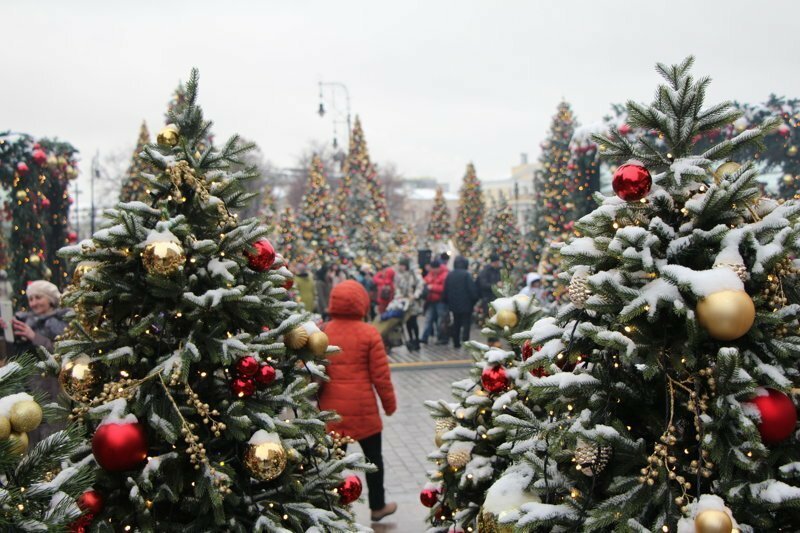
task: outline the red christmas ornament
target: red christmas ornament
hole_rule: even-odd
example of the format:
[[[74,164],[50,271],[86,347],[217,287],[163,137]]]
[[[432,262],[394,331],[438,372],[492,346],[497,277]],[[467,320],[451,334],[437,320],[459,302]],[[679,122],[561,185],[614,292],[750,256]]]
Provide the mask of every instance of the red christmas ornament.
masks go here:
[[[346,505],[351,504],[359,498],[362,492],[362,484],[360,479],[358,476],[350,475],[336,488],[339,494],[341,503]]]
[[[794,403],[787,395],[779,391],[770,388],[766,389],[767,395],[756,396],[748,403],[754,406],[760,413],[761,421],[758,426],[762,441],[766,444],[777,444],[789,438],[794,431],[797,423],[797,413]]]
[[[628,124],[624,123],[620,125],[618,129],[619,131],[622,135],[626,135],[631,131],[631,127]]]
[[[283,286],[286,290],[290,290],[293,288],[294,284],[294,278],[287,278]]]
[[[434,506],[438,501],[438,497],[440,493],[438,489],[423,489],[420,494],[420,500],[423,506],[430,508]]]
[[[41,148],[41,147],[40,143],[36,142],[38,143],[34,143],[32,147],[34,150],[37,149]]]
[[[259,369],[259,363],[254,357],[250,356],[246,356],[238,360],[236,364],[236,371],[240,377],[253,377]]]
[[[481,384],[485,390],[491,393],[501,392],[507,388],[509,383],[505,369],[501,366],[494,367],[487,367],[482,371],[481,378]]]
[[[78,240],[78,236],[77,232],[73,231],[69,231],[67,235],[67,239],[69,243],[74,243]]]
[[[789,126],[784,123],[777,128],[777,131],[780,135],[784,137],[788,137],[790,134],[790,130]]]
[[[114,472],[130,470],[136,467],[146,459],[147,453],[147,439],[144,426],[137,423],[110,423],[101,425],[96,431],[92,439],[92,452],[98,464],[106,470]]]
[[[524,341],[521,349],[522,359],[524,362],[531,357],[534,353],[534,349],[530,339]]]
[[[43,197],[41,201],[41,203],[42,207],[46,209],[50,207],[51,206],[51,202],[50,201],[47,197]]]
[[[95,515],[91,513],[88,513],[83,515],[76,520],[71,524],[69,529],[70,533],[88,533],[93,522],[95,517]]]
[[[248,397],[253,395],[255,391],[255,384],[253,379],[248,377],[241,377],[234,379],[231,385],[232,390],[237,397],[240,398]]]
[[[271,384],[275,380],[276,376],[276,370],[272,366],[264,364],[260,367],[256,373],[254,378],[256,382],[260,385],[265,386]]]
[[[26,163],[22,162],[18,162],[16,167],[19,174],[24,175],[28,173],[29,169],[28,165]]]
[[[95,490],[88,490],[79,497],[76,503],[80,509],[90,514],[98,514],[102,511],[104,502],[101,494]]]
[[[259,272],[263,272],[269,269],[274,264],[276,256],[275,250],[269,241],[265,239],[262,239],[253,244],[253,248],[255,249],[255,253],[245,252],[250,268]]]
[[[32,158],[35,163],[40,166],[43,166],[47,160],[47,155],[43,150],[39,149],[35,149],[32,153]]]
[[[612,187],[616,194],[622,199],[629,202],[633,201],[637,201],[643,198],[649,193],[652,183],[652,179],[650,173],[644,166],[637,162],[623,164],[615,171],[612,181]]]

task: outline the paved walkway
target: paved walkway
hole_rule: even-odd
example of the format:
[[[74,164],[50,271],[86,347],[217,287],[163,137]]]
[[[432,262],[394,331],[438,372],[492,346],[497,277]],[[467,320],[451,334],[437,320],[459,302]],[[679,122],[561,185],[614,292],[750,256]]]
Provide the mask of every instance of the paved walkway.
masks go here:
[[[427,456],[435,447],[433,439],[433,422],[423,404],[424,400],[445,398],[451,400],[450,385],[453,381],[466,377],[469,372],[468,356],[449,347],[423,347],[419,353],[410,354],[404,349],[395,348],[390,358],[394,361],[392,372],[398,403],[398,410],[392,417],[384,418],[383,451],[386,471],[385,484],[387,491],[387,501],[396,501],[399,507],[397,513],[371,525],[369,510],[366,502],[359,502],[356,506],[359,523],[372,526],[375,532],[417,533],[426,531],[425,519],[428,510],[419,503],[419,493],[426,480],[426,471],[432,466],[426,461]]]

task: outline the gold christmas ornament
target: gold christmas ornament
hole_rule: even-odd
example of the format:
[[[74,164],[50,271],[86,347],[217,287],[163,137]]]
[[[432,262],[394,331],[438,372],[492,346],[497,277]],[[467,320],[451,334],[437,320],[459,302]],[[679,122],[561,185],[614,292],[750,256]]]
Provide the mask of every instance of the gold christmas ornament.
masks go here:
[[[797,156],[798,152],[798,148],[796,145],[792,145],[788,147],[787,151],[787,155],[791,157]]]
[[[244,463],[251,475],[259,480],[270,481],[276,478],[284,471],[287,461],[287,454],[280,442],[264,442],[257,444],[249,443],[244,458]]]
[[[183,249],[180,244],[170,241],[158,241],[147,244],[143,253],[142,261],[146,271],[151,274],[168,276],[176,272],[186,262],[186,257]]]
[[[755,307],[753,301],[747,293],[741,290],[724,290],[713,293],[699,301],[696,307],[696,311],[700,325],[706,329],[713,338],[724,341],[735,340],[747,333],[754,323],[755,315]]]
[[[41,258],[39,255],[35,254],[31,254],[28,259],[29,263],[33,265],[39,265],[41,262]]]
[[[723,180],[726,176],[732,174],[737,171],[741,168],[741,164],[734,162],[725,162],[716,169],[714,176],[718,182]]]
[[[443,443],[443,435],[456,427],[456,422],[449,418],[442,418],[436,420],[435,425],[434,431],[435,431],[434,437],[435,445],[439,448]]]
[[[63,366],[58,376],[59,382],[67,396],[73,399],[78,399],[88,394],[95,383],[95,374],[91,362],[91,357],[82,355],[74,359],[66,362]]]
[[[471,459],[471,450],[463,447],[453,445],[448,452],[447,457],[447,462],[449,466],[459,469],[465,467]]]
[[[16,199],[22,201],[26,200],[28,196],[27,192],[25,190],[21,189],[15,193],[15,195]]]
[[[749,274],[746,266],[742,263],[736,263],[720,262],[714,264],[712,268],[727,268],[735,272],[742,282],[746,282],[749,278]]]
[[[514,311],[508,310],[500,310],[494,318],[498,326],[503,328],[507,327],[512,328],[517,325],[518,321],[517,315]]]
[[[58,164],[58,158],[53,154],[52,154],[48,156],[46,161],[48,166],[52,167],[56,167]]]
[[[304,347],[309,339],[309,335],[307,331],[304,327],[300,326],[294,328],[284,335],[284,344],[291,349],[298,350]]]
[[[27,433],[13,433],[12,431],[8,439],[11,444],[11,452],[20,455],[24,454],[27,450],[29,445],[29,439]]]
[[[574,456],[576,464],[580,469],[583,474],[590,477],[596,474],[600,474],[608,464],[612,453],[612,448],[609,446],[603,446],[586,442],[579,442],[576,447]]]
[[[179,130],[177,126],[173,124],[168,124],[159,131],[157,135],[157,144],[165,146],[173,147],[178,144],[179,136]]]
[[[591,295],[591,291],[588,284],[588,274],[584,272],[574,273],[568,288],[568,296],[570,300],[576,308],[581,309],[585,307],[586,302]]]
[[[329,340],[327,335],[323,332],[319,331],[311,334],[308,338],[306,345],[309,351],[316,357],[321,357],[325,354],[329,344]]]
[[[698,533],[731,533],[733,529],[733,524],[731,518],[723,511],[715,509],[708,509],[699,513],[695,519],[695,531]]]
[[[480,533],[514,533],[514,523],[504,524],[500,524],[498,521],[498,517],[487,511],[483,511],[479,513],[477,523],[477,531]]]
[[[35,429],[41,424],[43,416],[42,408],[34,400],[23,400],[13,404],[9,412],[9,418],[11,426],[16,433],[26,433]]]
[[[4,416],[0,416],[0,440],[4,440],[10,437],[11,431],[11,427],[10,420]]]
[[[788,185],[793,183],[794,181],[794,176],[790,174],[785,174],[782,179],[784,183]]]
[[[101,263],[94,261],[84,261],[79,263],[78,264],[73,273],[72,280],[73,284],[78,285],[84,275],[88,272],[95,269]]]

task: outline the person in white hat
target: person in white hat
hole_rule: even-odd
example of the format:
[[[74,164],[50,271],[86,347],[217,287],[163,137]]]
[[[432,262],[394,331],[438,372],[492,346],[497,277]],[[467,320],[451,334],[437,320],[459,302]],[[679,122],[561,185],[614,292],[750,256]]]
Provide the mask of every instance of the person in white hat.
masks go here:
[[[526,286],[519,293],[532,298],[536,298],[541,305],[543,303],[544,294],[544,290],[541,284],[542,278],[540,274],[533,272],[526,274]]]

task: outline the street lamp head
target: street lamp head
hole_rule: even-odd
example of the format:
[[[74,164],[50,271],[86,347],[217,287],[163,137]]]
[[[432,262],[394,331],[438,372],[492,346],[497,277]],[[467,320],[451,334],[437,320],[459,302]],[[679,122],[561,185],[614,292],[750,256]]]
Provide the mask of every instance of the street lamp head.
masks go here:
[[[336,137],[335,138],[334,136],[332,145],[334,149],[337,149],[338,147],[338,141]]]
[[[318,113],[320,117],[324,117],[325,113],[325,110],[323,102],[320,102],[319,104]]]

